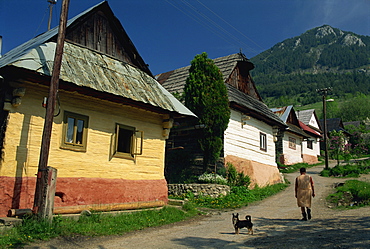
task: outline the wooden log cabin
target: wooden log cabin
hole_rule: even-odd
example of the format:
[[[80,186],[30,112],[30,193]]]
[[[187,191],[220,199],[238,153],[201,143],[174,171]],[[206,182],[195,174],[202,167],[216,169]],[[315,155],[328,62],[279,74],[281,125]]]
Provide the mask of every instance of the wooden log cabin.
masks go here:
[[[222,154],[224,167],[230,162],[236,167],[239,172],[243,172],[251,178],[251,186],[264,186],[271,184],[282,182],[281,176],[277,167],[275,144],[277,134],[281,131],[283,132],[287,126],[264,104],[256,88],[250,73],[254,66],[242,52],[214,59],[215,65],[219,68],[221,72],[228,91],[228,96],[231,115],[228,127],[224,133],[223,141],[224,141]],[[170,93],[182,94],[189,72],[189,66],[160,74],[155,77]],[[168,141],[172,142],[168,145],[173,148],[180,147],[194,151],[196,142],[190,142],[196,138],[196,130],[185,129],[180,127],[174,131]],[[187,135],[189,139],[183,139]]]
[[[48,166],[58,169],[54,213],[76,213],[86,209],[105,210],[129,209],[162,206],[167,203],[167,184],[164,173],[165,143],[172,125],[172,118],[185,116],[196,118],[196,116],[178,101],[155,80],[151,72],[106,1],[104,1],[81,13],[68,21],[67,25],[56,112],[53,123]],[[42,104],[44,97],[48,96],[49,87],[58,31],[56,27],[34,38],[6,53],[0,60],[1,89],[0,94],[0,122],[1,126],[0,139],[0,216],[6,216],[10,209],[32,209],[45,114]]]

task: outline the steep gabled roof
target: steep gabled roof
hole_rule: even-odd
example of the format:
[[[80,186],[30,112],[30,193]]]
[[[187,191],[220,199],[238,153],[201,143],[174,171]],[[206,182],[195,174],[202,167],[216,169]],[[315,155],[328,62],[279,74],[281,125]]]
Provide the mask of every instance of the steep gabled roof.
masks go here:
[[[228,96],[230,107],[239,110],[248,115],[252,116],[269,124],[278,126],[284,128],[288,127],[261,101],[256,88],[255,91],[257,97],[253,97],[239,90],[235,87],[227,83],[224,84],[226,85],[228,92]],[[254,68],[253,64],[249,62],[245,56],[241,53],[237,53],[231,55],[218,58],[213,60],[215,64],[220,70],[223,76],[224,83],[225,82],[230,78],[232,73],[237,66],[241,66],[248,75],[250,70]],[[171,93],[182,93],[186,83],[186,80],[189,74],[190,65],[186,67],[180,68],[172,71],[156,75],[157,80]]]
[[[307,110],[304,110],[296,111],[296,115],[298,119],[304,123],[306,125],[315,130],[319,132],[321,132],[321,128],[320,123],[317,117],[315,109],[311,109]],[[314,117],[317,123],[318,128],[311,125],[310,122],[312,117]]]
[[[228,96],[230,107],[240,110],[246,114],[262,120],[268,124],[286,128],[287,127],[284,122],[267,107],[263,102],[259,101],[252,97],[240,91],[234,87],[228,84],[226,84],[228,92]]]
[[[107,1],[103,1],[84,11],[72,18],[67,21],[66,32],[66,40],[68,40],[68,37],[72,32],[74,30],[93,14],[97,12],[104,13],[108,19],[109,24],[114,30],[122,47],[123,47],[125,51],[129,52],[128,57],[130,57],[131,63],[132,65],[137,67],[152,76],[152,74],[147,65],[142,58],[138,52],[136,48],[130,39],[119,20],[114,16],[114,14],[109,6]],[[0,68],[11,63],[16,59],[26,54],[30,50],[39,46],[44,43],[51,41],[56,41],[58,32],[58,26],[45,32],[22,44],[2,56],[0,63]]]
[[[71,91],[75,91],[95,97],[102,98],[120,103],[128,103],[137,106],[166,113],[170,112],[183,115],[192,116],[196,116],[183,105],[171,94],[160,85],[150,74],[136,66],[103,53],[66,41],[64,47],[64,51],[60,77],[60,88]],[[48,80],[51,75],[55,52],[56,44],[52,39],[57,33],[57,27],[21,45],[5,54],[0,60],[0,72],[2,75],[16,80],[20,78],[40,84],[49,84]],[[107,2],[103,2],[85,11],[68,21],[68,26],[97,8],[109,8]]]
[[[322,136],[318,132],[306,125],[301,121],[299,121],[299,122],[301,129],[302,129],[308,134],[312,136],[319,137],[321,138]]]
[[[308,125],[310,120],[311,120],[311,118],[314,113],[315,109],[310,109],[308,110],[304,110],[296,111],[296,116],[297,114],[298,119],[306,125]]]
[[[342,131],[347,135],[352,135],[349,132],[344,129],[344,126],[342,121],[341,118],[330,118],[332,119],[327,119],[327,131],[328,133],[332,131]],[[321,124],[323,128],[324,126],[324,121],[322,118],[320,121],[320,125]]]
[[[190,66],[187,66],[164,73],[159,74],[155,76],[159,83],[166,88],[169,92],[174,93],[182,93],[185,86],[187,77],[188,77],[189,73]],[[248,61],[244,54],[240,53],[234,54],[214,59],[213,60],[215,64],[220,70],[222,74],[224,83],[228,80],[234,69],[237,67],[238,63],[244,63],[243,67],[248,71],[254,68],[254,65]],[[255,90],[259,99],[261,99],[256,89]]]
[[[288,130],[296,134],[300,135],[304,137],[307,137],[307,134],[301,129],[299,121],[295,113],[292,105],[283,107],[275,108],[271,108],[270,110],[276,115],[289,127]]]

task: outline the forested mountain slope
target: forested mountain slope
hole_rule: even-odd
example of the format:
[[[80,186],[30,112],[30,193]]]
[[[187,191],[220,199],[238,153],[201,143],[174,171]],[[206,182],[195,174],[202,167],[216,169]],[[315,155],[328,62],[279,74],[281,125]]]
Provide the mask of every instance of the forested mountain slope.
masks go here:
[[[255,65],[252,75],[258,89],[266,104],[270,106],[278,106],[290,104],[297,105],[304,105],[320,101],[320,95],[316,94],[316,89],[327,87],[333,87],[332,96],[338,98],[343,98],[347,96],[351,96],[361,93],[366,95],[370,95],[370,36],[364,36],[353,33],[340,30],[327,25],[309,30],[301,35],[293,38],[287,39],[275,45],[270,49],[250,59]]]

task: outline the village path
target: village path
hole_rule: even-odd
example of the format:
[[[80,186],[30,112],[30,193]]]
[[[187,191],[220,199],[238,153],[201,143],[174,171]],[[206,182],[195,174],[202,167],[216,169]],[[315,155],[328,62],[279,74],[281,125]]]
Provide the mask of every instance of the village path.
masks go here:
[[[306,170],[314,178],[316,196],[313,200],[312,213],[313,218],[309,221],[300,221],[301,215],[294,196],[294,185],[292,184],[285,190],[260,202],[236,210],[223,212],[216,212],[200,219],[178,223],[157,228],[151,228],[119,236],[112,236],[93,238],[79,238],[71,239],[61,238],[25,247],[29,249],[41,249],[96,248],[102,249],[117,248],[156,248],[161,249],[172,248],[200,248],[204,249],[209,248],[318,248],[322,247],[331,248],[370,248],[370,207],[347,210],[336,210],[328,208],[324,198],[333,190],[333,184],[343,182],[348,179],[337,179],[320,177],[319,172],[325,167],[321,165]],[[235,235],[231,220],[232,214],[237,212],[243,217],[248,214],[252,216],[252,220],[254,224],[254,235],[248,235],[246,229],[242,229],[240,235]],[[285,174],[286,179],[293,183],[298,173]],[[363,175],[360,180],[370,181],[370,175]]]

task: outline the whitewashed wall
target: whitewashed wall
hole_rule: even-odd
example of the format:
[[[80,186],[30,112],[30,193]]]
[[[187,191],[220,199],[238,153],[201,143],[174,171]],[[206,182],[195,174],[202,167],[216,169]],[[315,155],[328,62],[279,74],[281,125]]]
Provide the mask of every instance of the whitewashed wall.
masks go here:
[[[284,133],[283,142],[283,143],[284,164],[289,165],[303,162],[302,157],[302,137],[300,137],[290,132],[286,132]],[[295,149],[290,148],[289,145],[289,137],[297,139],[296,140],[296,145]]]
[[[315,117],[315,115],[312,115],[311,117],[308,125],[315,128],[320,129],[318,122],[318,121]]]
[[[303,141],[302,144],[302,154],[314,156],[319,156],[320,154],[320,146],[319,139],[314,137],[312,137],[308,138],[313,140],[313,148],[311,149],[307,148],[307,141]]]
[[[245,124],[242,124],[242,115],[239,111],[231,110],[231,115],[229,124],[224,134],[224,155],[225,157],[229,155],[235,156],[257,162],[262,164],[276,166],[275,157],[275,144],[273,140],[272,130],[271,126],[265,123],[254,118],[250,118],[249,120],[245,120]],[[260,150],[260,132],[265,133],[267,142],[267,152]]]

